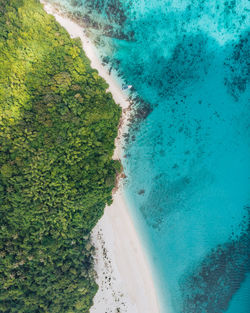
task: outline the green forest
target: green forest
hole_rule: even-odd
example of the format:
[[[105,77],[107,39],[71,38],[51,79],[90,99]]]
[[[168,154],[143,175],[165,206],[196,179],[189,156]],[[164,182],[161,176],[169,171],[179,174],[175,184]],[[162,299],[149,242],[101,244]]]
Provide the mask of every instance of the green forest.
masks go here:
[[[38,0],[0,0],[0,312],[54,312],[66,313],[88,312],[97,289],[93,267],[93,248],[90,242],[90,232],[102,215],[106,204],[111,204],[116,175],[120,170],[120,162],[112,160],[115,138],[117,134],[121,110],[114,102],[110,93],[106,92],[108,85],[90,66],[90,62],[84,54],[79,39],[71,39],[67,33],[55,20],[53,16],[46,14]]]

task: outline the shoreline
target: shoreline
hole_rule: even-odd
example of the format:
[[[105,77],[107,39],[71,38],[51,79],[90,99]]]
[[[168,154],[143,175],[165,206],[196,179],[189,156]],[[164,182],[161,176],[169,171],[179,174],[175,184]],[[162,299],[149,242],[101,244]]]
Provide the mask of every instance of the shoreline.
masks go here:
[[[111,206],[105,208],[103,217],[98,222],[92,232],[92,242],[96,249],[95,257],[95,268],[98,277],[96,281],[99,286],[99,289],[93,300],[95,304],[90,308],[90,313],[102,313],[106,312],[113,313],[160,313],[156,290],[149,264],[130,215],[129,215],[126,202],[120,181],[118,189],[113,196],[113,202]],[[123,135],[127,127],[131,103],[122,91],[119,85],[108,72],[102,64],[97,55],[97,50],[85,34],[83,28],[49,4],[45,1],[41,0],[42,5],[48,14],[52,14],[60,25],[65,28],[72,38],[79,37],[82,42],[83,49],[90,60],[92,68],[97,69],[99,74],[109,85],[108,91],[111,92],[114,100],[122,109],[122,115],[117,137],[115,143],[114,159],[121,159]]]

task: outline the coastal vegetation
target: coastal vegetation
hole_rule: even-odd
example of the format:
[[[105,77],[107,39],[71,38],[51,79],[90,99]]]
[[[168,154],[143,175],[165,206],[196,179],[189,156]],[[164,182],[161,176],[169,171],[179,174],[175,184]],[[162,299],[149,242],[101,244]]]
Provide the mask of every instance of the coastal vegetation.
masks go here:
[[[102,215],[106,204],[111,204],[116,173],[120,171],[120,163],[112,158],[121,110],[114,102],[110,93],[106,92],[108,85],[92,68],[81,47],[80,39],[71,39],[65,30],[50,15],[46,14],[38,0],[0,0],[0,312],[41,312],[66,313],[88,312],[98,287],[95,282],[93,266],[92,247],[89,238],[90,232]]]

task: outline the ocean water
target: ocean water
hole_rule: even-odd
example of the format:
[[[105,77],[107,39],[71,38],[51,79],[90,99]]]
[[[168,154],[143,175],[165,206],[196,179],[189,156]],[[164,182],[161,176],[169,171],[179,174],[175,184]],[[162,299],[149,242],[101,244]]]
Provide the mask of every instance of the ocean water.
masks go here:
[[[250,91],[249,82],[250,38],[250,6],[247,0],[218,1],[214,0],[139,0],[135,1],[115,0],[52,0],[72,13],[87,26],[89,36],[94,40],[107,67],[118,74],[125,84],[133,85],[131,96],[135,102],[133,119],[126,140],[122,162],[127,176],[125,188],[126,196],[130,204],[132,215],[150,260],[161,305],[161,313],[250,313],[250,226],[249,222],[250,206]]]

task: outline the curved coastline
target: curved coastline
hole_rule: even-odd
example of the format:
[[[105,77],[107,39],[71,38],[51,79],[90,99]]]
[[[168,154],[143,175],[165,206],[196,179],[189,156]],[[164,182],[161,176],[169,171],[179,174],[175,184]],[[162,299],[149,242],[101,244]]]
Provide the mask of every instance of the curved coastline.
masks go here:
[[[92,233],[92,241],[96,248],[95,263],[95,268],[98,276],[97,281],[99,289],[94,299],[94,304],[90,311],[92,313],[102,313],[106,311],[115,310],[117,312],[142,313],[158,313],[160,312],[156,289],[154,283],[149,263],[131,217],[128,211],[125,197],[122,188],[121,183],[113,198],[113,204],[105,209],[104,215],[99,221]],[[54,8],[48,2],[40,0],[48,14],[52,14],[60,24],[65,28],[72,38],[78,37],[81,39],[83,48],[87,56],[91,62],[91,67],[98,70],[99,75],[106,80],[109,85],[108,91],[110,91],[116,103],[120,105],[122,109],[122,119],[115,145],[114,159],[121,159],[123,134],[126,129],[128,120],[130,103],[118,84],[102,65],[97,55],[97,51],[84,32],[83,28]]]

